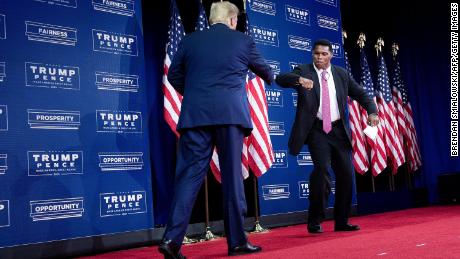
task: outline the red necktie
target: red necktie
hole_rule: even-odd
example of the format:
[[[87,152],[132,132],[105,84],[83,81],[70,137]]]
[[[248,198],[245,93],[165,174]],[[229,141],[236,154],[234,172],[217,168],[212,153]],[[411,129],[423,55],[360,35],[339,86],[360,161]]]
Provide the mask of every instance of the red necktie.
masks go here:
[[[327,135],[331,130],[331,120],[330,103],[329,90],[328,92],[327,74],[328,74],[326,70],[323,70],[321,74],[321,88],[322,108],[323,132],[324,131]]]

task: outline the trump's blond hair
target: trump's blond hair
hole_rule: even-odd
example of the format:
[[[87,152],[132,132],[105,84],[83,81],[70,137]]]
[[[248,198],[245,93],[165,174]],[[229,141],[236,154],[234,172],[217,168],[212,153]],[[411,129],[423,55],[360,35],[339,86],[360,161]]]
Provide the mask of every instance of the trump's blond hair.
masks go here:
[[[239,10],[236,5],[233,4],[227,1],[223,1],[221,2],[216,2],[211,5],[209,21],[211,25],[215,24],[216,23],[223,23],[229,25],[229,22],[232,17],[238,16],[239,12]]]

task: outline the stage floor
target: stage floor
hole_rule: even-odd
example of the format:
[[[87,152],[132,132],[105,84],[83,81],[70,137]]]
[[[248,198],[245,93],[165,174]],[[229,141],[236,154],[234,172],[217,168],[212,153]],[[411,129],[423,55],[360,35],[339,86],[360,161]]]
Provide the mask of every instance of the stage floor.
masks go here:
[[[306,224],[272,229],[266,233],[250,234],[249,239],[252,243],[263,247],[263,252],[255,254],[237,257],[241,258],[386,258],[460,258],[460,206],[437,206],[433,207],[421,208],[356,217],[351,218],[351,223],[360,225],[361,230],[354,232],[333,232],[333,221],[327,221],[323,223],[324,234],[307,234]],[[216,258],[225,257],[227,253],[226,243],[224,237],[217,240],[182,246],[182,253],[189,258]],[[132,258],[162,258],[156,246],[152,246],[103,254],[81,258],[111,259]]]

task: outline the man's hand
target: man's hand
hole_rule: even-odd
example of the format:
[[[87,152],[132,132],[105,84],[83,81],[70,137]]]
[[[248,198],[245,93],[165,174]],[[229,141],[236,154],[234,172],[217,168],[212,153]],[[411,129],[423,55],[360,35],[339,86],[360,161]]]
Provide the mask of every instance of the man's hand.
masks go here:
[[[367,119],[367,122],[369,126],[377,126],[379,123],[379,119],[378,115],[374,113],[375,114],[370,114]]]
[[[302,87],[308,90],[311,90],[313,87],[313,81],[309,79],[303,77],[299,77],[298,82]]]

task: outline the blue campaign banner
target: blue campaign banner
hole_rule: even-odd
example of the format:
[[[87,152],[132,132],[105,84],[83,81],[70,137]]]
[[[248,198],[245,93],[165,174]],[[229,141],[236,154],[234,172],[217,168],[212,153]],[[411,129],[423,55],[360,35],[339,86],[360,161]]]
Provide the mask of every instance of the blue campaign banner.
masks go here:
[[[41,63],[25,62],[26,86],[35,87],[39,87],[58,88],[67,89],[80,90],[80,72],[79,67],[67,66],[60,65],[56,64],[47,64]]]
[[[49,152],[45,151],[28,151],[28,176],[52,176],[76,174],[83,174],[83,151],[53,151]]]
[[[9,204],[9,200],[0,200],[0,227],[9,227],[10,225],[10,213]]]
[[[336,65],[344,66],[340,14],[340,5],[338,0],[297,1],[293,0],[251,0],[248,6],[248,13],[251,33],[259,48],[276,74],[293,70],[298,65],[312,62],[312,47],[315,40],[321,38],[329,39],[333,45],[334,57],[332,61]],[[284,89],[276,85],[266,86],[266,94],[269,111],[269,131],[273,145],[275,160],[271,169],[265,174],[259,178],[259,199],[261,215],[270,215],[308,210],[309,177],[313,168],[313,163],[309,152],[306,146],[299,155],[293,156],[288,153],[288,139],[294,119],[298,96],[296,91],[289,89]],[[328,205],[333,207],[335,189],[333,173],[332,178],[332,194]],[[353,199],[356,205],[356,194]]]
[[[137,36],[99,30],[93,29],[93,50],[96,51],[106,52],[116,54],[123,55],[138,56],[138,41]]]
[[[128,16],[133,16],[135,13],[135,5],[134,0],[114,0],[110,1],[102,0],[92,0],[93,5],[95,10],[97,10],[111,13],[123,15]]]
[[[128,75],[112,73],[103,72],[99,72],[95,71],[96,80],[96,84],[98,89],[104,90],[125,91],[138,92],[139,88],[139,75]]]
[[[30,128],[39,129],[67,129],[78,130],[80,126],[81,117],[79,111],[50,110],[28,109],[28,123]]]
[[[0,39],[6,39],[6,18],[5,14],[0,14]]]
[[[0,131],[7,131],[8,129],[8,107],[5,105],[0,105]]]
[[[9,0],[0,2],[0,248],[21,245],[141,230],[153,228],[152,195],[147,122],[147,102],[141,4],[141,0],[113,0],[109,1],[93,0]]]
[[[72,28],[64,27],[56,25],[39,23],[40,22],[25,21],[26,27],[26,34],[29,40],[34,41],[38,41],[75,46],[77,39],[77,28]]]
[[[143,153],[139,152],[102,152],[98,154],[99,156],[99,164],[100,170],[104,172],[115,171],[138,170],[142,171],[144,166],[143,157]]]
[[[103,217],[126,215],[138,214],[147,212],[146,191],[133,191],[131,192],[109,193],[104,193],[100,194],[100,209],[101,207],[100,216]]]

